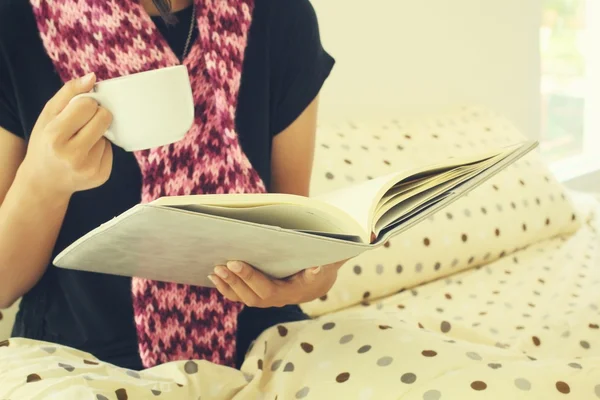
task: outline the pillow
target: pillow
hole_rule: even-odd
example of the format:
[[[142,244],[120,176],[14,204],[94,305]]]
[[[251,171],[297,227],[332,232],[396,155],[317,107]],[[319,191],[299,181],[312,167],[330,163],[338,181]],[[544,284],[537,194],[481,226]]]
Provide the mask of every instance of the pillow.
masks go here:
[[[451,205],[403,233],[394,237],[383,247],[365,253],[350,261],[340,270],[338,281],[327,295],[303,306],[303,310],[314,317],[378,298],[468,269],[483,265],[547,238],[572,233],[579,227],[579,220],[571,201],[565,190],[554,178],[537,153],[531,153]],[[423,160],[435,162],[436,158],[462,155],[488,148],[512,144],[525,139],[508,121],[492,112],[479,107],[466,107],[435,116],[401,120],[395,119],[378,125],[351,121],[335,125],[319,126],[311,193],[315,195],[391,172]]]

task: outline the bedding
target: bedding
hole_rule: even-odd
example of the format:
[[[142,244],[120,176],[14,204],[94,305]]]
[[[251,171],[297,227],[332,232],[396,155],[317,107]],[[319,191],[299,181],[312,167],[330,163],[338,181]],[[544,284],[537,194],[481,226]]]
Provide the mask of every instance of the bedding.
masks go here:
[[[339,279],[327,296],[305,305],[303,310],[312,316],[322,315],[360,303],[367,294],[370,299],[388,296],[400,289],[415,286],[485,264],[528,245],[559,235],[566,235],[575,231],[581,223],[563,186],[557,182],[537,153],[531,153],[434,216],[390,240],[385,247],[376,249],[354,259],[351,266],[340,271]],[[397,168],[408,167],[416,161],[431,160],[451,154],[458,156],[525,140],[525,136],[505,118],[485,108],[471,106],[425,116],[399,118],[377,123],[356,120],[323,124],[319,128],[311,191],[314,195],[340,188],[351,182],[357,182],[392,172]]]
[[[446,209],[391,240],[386,246],[360,256],[342,268],[338,282],[326,297],[302,306],[315,319],[276,326],[263,333],[251,347],[241,371],[195,360],[169,363],[140,372],[121,369],[72,348],[18,338],[0,339],[0,400],[80,399],[87,400],[164,399],[218,400],[353,399],[367,400],[526,399],[600,399],[600,197],[568,192],[556,182],[537,155],[532,154]],[[398,163],[409,163],[416,158],[433,157],[452,148],[454,153],[467,152],[493,145],[513,143],[524,137],[501,117],[481,108],[469,107],[428,118],[392,120],[384,125],[349,123],[320,127],[312,190],[314,194],[388,172]]]
[[[181,361],[138,372],[120,369],[101,362],[91,355],[57,345],[14,338],[0,343],[0,399],[80,399],[84,400],[129,399],[327,399],[400,399],[404,400],[487,399],[600,399],[600,202],[591,196],[577,194],[574,198],[583,223],[575,234],[546,239],[480,267],[474,268],[371,302],[367,300],[362,304],[309,321],[276,326],[262,334],[251,348],[241,371],[197,361]]]

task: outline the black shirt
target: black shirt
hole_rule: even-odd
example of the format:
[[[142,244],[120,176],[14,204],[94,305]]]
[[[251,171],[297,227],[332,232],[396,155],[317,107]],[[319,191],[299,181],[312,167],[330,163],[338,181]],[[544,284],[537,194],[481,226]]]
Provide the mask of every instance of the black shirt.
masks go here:
[[[273,136],[285,129],[299,116],[318,93],[334,64],[333,59],[322,49],[316,16],[309,0],[256,0],[243,69],[236,118],[237,128],[243,150],[268,187],[270,183],[271,144]],[[13,335],[62,344],[92,353],[103,360],[126,368],[140,369],[132,307],[130,279],[121,277],[58,269],[50,265],[41,280],[22,300]],[[30,4],[28,0],[3,0],[0,4],[0,126],[27,140],[44,105],[59,89],[62,84],[41,42]],[[114,146],[113,171],[107,183],[96,189],[75,194],[70,203],[53,252],[53,256],[83,235],[140,202],[141,176],[136,160],[132,154]],[[247,308],[239,316],[238,355],[239,361],[252,340],[268,327],[278,323],[307,318],[297,306],[263,310]],[[179,24],[168,27],[158,16],[153,20],[176,54],[181,55],[187,38],[192,7],[176,13]]]

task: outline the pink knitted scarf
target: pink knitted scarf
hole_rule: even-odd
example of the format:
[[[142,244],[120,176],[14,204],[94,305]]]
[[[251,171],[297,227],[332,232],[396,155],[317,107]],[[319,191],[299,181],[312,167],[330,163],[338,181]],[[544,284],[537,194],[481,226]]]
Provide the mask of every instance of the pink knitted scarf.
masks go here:
[[[216,193],[265,192],[265,186],[240,147],[234,121],[245,49],[254,4],[254,0],[195,0],[199,36],[183,63],[189,70],[195,104],[195,121],[185,138],[173,145],[135,153],[143,176],[142,202],[149,202],[161,196]],[[138,0],[31,0],[43,43],[61,79],[66,81],[94,71],[100,80],[181,64]],[[242,306],[227,301],[212,289],[134,279],[132,286],[134,310],[141,358],[146,368],[168,361],[187,359],[202,359],[226,365],[234,365],[235,357],[237,316]]]

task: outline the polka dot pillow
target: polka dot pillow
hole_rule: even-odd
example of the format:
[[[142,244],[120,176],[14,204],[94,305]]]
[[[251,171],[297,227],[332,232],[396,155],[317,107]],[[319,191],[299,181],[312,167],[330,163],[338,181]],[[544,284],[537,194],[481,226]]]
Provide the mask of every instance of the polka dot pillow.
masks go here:
[[[579,219],[570,199],[563,188],[554,178],[536,153],[531,153],[467,195],[406,232],[392,238],[384,247],[365,253],[354,259],[341,269],[338,280],[327,296],[303,306],[304,310],[315,317],[369,300],[384,297],[399,291],[467,269],[479,266],[545,239],[574,232],[579,226]],[[475,107],[466,107],[461,109],[430,117],[417,119],[393,120],[378,124],[361,123],[354,121],[319,127],[311,194],[316,195],[394,171],[424,160],[434,162],[441,157],[459,156],[493,147],[508,145],[526,139],[508,121],[488,110]]]

